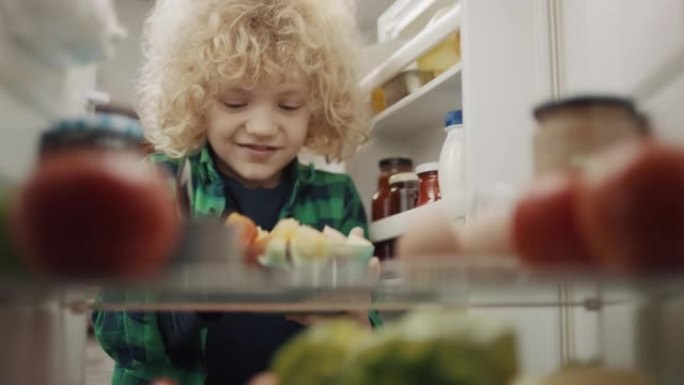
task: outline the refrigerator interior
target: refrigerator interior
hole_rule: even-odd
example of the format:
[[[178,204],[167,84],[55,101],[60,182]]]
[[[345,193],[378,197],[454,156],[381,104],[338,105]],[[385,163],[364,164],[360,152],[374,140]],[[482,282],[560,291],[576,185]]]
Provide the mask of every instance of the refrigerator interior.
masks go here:
[[[462,0],[458,2],[423,0],[412,2],[425,13],[392,41],[390,33],[378,32],[376,22],[392,0],[355,2],[370,59],[365,65],[362,85],[369,90],[383,83],[448,34],[460,29],[462,62],[374,117],[370,139],[352,159],[340,165],[328,165],[319,158],[314,159],[321,167],[351,174],[368,213],[377,182],[379,160],[391,156],[410,156],[415,165],[438,160],[445,137],[443,117],[450,109],[463,109],[467,144],[467,197],[491,193],[502,186],[516,192],[532,179],[532,107],[551,98],[588,93],[615,93],[632,96],[653,121],[657,136],[670,142],[684,142],[684,0],[516,0]],[[576,306],[526,306],[523,300],[519,306],[474,307],[468,311],[504,318],[514,324],[518,333],[523,373],[544,374],[572,361],[598,361],[615,366],[632,366],[660,374],[659,383],[673,385],[684,376],[684,339],[676,337],[681,326],[683,301],[647,303],[636,300],[627,304],[597,307],[590,306],[601,295],[595,287],[567,288],[563,290],[509,294],[505,292],[479,293],[479,300],[515,303],[515,295],[554,303],[563,298],[583,304]],[[114,104],[132,105],[135,98],[135,75],[142,58],[139,49],[142,21],[151,4],[147,1],[122,0],[115,2],[116,10],[129,35],[118,47],[116,57],[97,65],[78,67],[50,78],[59,86],[45,92],[60,96],[69,111],[86,112],[88,95],[96,90],[106,92]],[[6,90],[0,82],[0,112],[5,118],[5,128],[0,131],[0,173],[17,182],[26,176],[34,162],[37,138],[54,117],[37,112],[37,106]],[[56,315],[55,324],[68,329],[68,335],[77,335],[85,319]],[[446,5],[453,5],[445,20],[429,25],[426,15]],[[453,221],[467,219],[468,203],[450,216]],[[71,352],[69,364],[78,372],[78,352]],[[77,96],[61,94],[65,88],[78,91]],[[11,72],[2,72],[2,76],[17,76]]]

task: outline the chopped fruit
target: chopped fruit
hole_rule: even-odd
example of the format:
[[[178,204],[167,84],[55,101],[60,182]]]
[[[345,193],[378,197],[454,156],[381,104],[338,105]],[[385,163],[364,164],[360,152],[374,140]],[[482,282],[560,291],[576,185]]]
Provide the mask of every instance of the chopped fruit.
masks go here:
[[[234,212],[229,215],[226,221],[226,225],[234,225],[238,233],[239,240],[241,241],[243,247],[248,247],[252,245],[257,238],[259,234],[257,227],[253,221],[249,218],[243,215]]]
[[[261,253],[265,250],[266,246],[270,240],[270,233],[264,230],[260,227],[257,227],[257,235],[256,239],[252,242],[252,249],[260,253]]]
[[[323,230],[323,234],[331,245],[339,244],[343,244],[347,242],[347,237],[346,237],[340,232],[326,225]]]
[[[345,243],[346,245],[363,246],[372,246],[372,243],[366,239],[353,233],[350,233],[349,237],[347,238]]]
[[[272,239],[267,243],[265,248],[264,253],[260,258],[260,262],[265,265],[270,266],[282,266],[288,264],[288,242],[282,239]]]
[[[364,236],[364,232],[363,228],[359,227],[355,227],[350,231],[349,236],[355,235],[353,236],[361,237],[363,238]]]
[[[304,260],[321,260],[328,257],[328,243],[324,235],[320,232],[309,226],[300,226],[291,241],[291,248],[293,259]]]
[[[293,238],[299,229],[300,225],[298,221],[292,218],[286,218],[279,221],[271,232],[271,239],[283,239],[289,242]]]

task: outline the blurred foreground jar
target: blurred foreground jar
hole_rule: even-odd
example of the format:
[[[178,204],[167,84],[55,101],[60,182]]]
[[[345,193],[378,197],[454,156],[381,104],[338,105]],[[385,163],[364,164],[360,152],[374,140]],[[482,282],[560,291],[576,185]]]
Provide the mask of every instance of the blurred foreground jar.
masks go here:
[[[98,113],[82,117],[60,121],[48,129],[41,137],[39,151],[42,157],[58,152],[70,150],[88,149],[126,151],[137,153],[142,157],[143,153],[142,148],[145,143],[140,122],[134,119],[116,114]]]
[[[15,248],[11,237],[9,217],[11,206],[11,189],[7,183],[0,179],[0,279],[5,275],[14,275],[24,271],[22,262]]]
[[[589,157],[598,153],[621,140],[648,135],[649,129],[646,120],[637,110],[631,100],[612,96],[582,96],[544,103],[533,110],[537,125],[533,138],[535,170],[537,175],[557,171],[584,169]]]

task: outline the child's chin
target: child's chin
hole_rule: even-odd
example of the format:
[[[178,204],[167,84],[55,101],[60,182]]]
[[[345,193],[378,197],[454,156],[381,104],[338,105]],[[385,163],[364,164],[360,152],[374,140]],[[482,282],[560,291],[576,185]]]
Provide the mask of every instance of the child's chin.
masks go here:
[[[254,185],[262,187],[274,187],[274,185],[278,183],[280,174],[278,169],[271,167],[266,168],[260,168],[256,169],[254,168],[241,170],[237,170],[240,178],[249,185]]]

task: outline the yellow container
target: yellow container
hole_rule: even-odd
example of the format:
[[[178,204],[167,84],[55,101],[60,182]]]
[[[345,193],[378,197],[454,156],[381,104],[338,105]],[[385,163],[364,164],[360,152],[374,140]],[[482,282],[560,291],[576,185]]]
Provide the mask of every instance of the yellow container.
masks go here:
[[[451,35],[417,59],[418,69],[426,71],[432,71],[434,76],[438,76],[442,73],[461,61],[460,42],[460,30]]]

